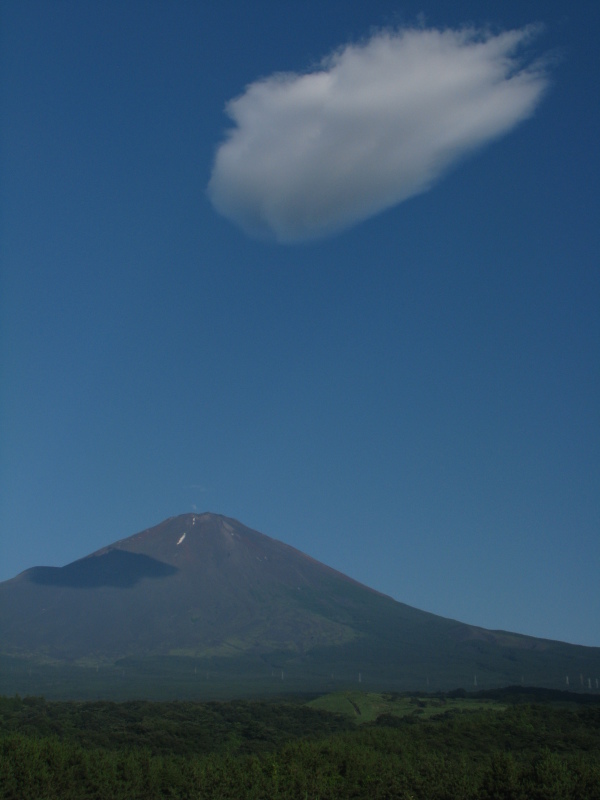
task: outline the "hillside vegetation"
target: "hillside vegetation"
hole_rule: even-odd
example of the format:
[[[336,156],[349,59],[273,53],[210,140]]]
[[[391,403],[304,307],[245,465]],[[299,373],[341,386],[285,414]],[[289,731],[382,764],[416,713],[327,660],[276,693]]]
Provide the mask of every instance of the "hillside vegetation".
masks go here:
[[[556,693],[542,705],[536,695],[518,691],[494,697],[431,695],[346,695],[351,714],[314,708],[319,705],[337,704],[344,698],[331,696],[308,701],[209,703],[52,703],[39,698],[0,698],[0,798],[14,800],[101,800],[171,798],[256,798],[320,798],[412,798],[426,800],[462,798],[585,798],[600,800],[600,706],[597,698]]]

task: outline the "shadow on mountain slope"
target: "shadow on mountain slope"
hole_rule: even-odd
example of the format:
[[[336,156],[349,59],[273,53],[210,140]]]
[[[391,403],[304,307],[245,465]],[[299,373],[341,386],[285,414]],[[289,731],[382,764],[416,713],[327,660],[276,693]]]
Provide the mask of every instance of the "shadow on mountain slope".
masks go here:
[[[27,572],[27,578],[30,582],[41,585],[80,588],[95,588],[105,586],[121,588],[130,588],[144,578],[162,578],[175,574],[179,570],[175,567],[143,554],[133,553],[117,549],[111,549],[106,552],[84,558],[62,567],[34,567]]]

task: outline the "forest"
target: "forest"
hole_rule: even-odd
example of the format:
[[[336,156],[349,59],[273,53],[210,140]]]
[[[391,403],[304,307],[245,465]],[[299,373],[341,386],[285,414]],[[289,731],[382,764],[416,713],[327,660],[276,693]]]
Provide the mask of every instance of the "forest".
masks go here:
[[[39,697],[0,697],[0,799],[5,800],[146,800],[169,797],[177,800],[286,798],[302,800],[327,800],[335,798],[398,798],[403,800],[506,799],[520,800],[566,798],[600,800],[600,704],[598,696],[507,690],[495,693],[434,695],[338,693],[332,697],[220,702],[51,702]]]

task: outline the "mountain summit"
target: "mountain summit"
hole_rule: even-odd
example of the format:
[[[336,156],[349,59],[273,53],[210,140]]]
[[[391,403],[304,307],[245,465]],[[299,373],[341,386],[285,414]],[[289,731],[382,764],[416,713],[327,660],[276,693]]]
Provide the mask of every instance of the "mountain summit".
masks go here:
[[[25,691],[28,680],[34,691],[65,696],[226,696],[274,691],[324,690],[354,682],[385,689],[441,689],[521,683],[564,687],[571,673],[571,687],[595,688],[600,671],[600,648],[586,648],[503,632],[489,631],[414,609],[361,584],[289,546],[223,516],[207,513],[176,516],[61,568],[35,567],[0,585],[0,692]]]

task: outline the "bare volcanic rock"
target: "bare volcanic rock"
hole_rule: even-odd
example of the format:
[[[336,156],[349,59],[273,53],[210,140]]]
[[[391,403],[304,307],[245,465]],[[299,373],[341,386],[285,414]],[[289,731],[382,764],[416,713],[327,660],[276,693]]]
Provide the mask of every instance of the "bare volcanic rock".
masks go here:
[[[291,547],[224,517],[206,513],[177,516],[61,568],[35,567],[0,585],[0,614],[3,650],[14,654],[40,651],[56,659],[79,659],[92,656],[111,659],[142,654],[214,655],[238,651],[283,648],[301,652],[315,646],[341,643],[354,638],[351,594],[356,590],[383,597]]]

